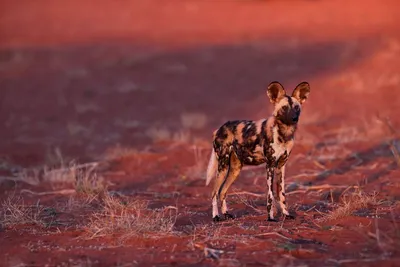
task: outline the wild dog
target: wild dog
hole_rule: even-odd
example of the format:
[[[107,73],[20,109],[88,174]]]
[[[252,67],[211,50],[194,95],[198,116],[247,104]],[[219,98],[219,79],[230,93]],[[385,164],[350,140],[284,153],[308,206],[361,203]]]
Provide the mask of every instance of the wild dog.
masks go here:
[[[212,198],[212,216],[214,221],[221,220],[218,208],[218,200],[222,201],[221,208],[222,213],[226,219],[234,217],[228,211],[226,199],[228,189],[237,178],[241,170],[244,165],[258,165],[266,163],[267,181],[267,207],[268,221],[275,221],[273,208],[275,201],[273,190],[274,179],[276,174],[277,182],[277,198],[279,202],[279,208],[284,215],[293,218],[289,213],[286,203],[285,194],[285,166],[294,145],[294,137],[297,127],[301,111],[302,104],[306,101],[310,92],[310,85],[306,82],[300,83],[294,90],[291,96],[287,95],[282,85],[278,82],[271,82],[267,88],[266,92],[269,99],[274,107],[272,115],[269,118],[256,121],[242,120],[229,121],[225,123],[213,133],[213,148],[207,170],[206,184],[207,186],[215,175],[216,177],[211,196]]]

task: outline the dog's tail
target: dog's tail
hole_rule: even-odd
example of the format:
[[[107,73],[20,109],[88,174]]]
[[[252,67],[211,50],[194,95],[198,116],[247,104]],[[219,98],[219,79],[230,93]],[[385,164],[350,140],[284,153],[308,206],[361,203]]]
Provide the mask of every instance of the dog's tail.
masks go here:
[[[212,149],[212,151],[209,162],[207,169],[206,186],[209,184],[212,179],[216,174],[218,163],[214,149]]]

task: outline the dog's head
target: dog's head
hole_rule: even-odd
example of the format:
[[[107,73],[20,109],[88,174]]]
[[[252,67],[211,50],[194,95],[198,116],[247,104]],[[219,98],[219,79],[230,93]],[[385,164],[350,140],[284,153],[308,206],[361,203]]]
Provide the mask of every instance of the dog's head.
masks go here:
[[[301,111],[301,107],[308,97],[310,92],[310,87],[307,82],[303,82],[298,85],[294,90],[291,96],[287,95],[282,85],[278,82],[271,82],[267,89],[267,94],[271,102],[274,106],[274,110],[273,115],[279,120],[285,124],[289,125],[293,125],[298,122]]]

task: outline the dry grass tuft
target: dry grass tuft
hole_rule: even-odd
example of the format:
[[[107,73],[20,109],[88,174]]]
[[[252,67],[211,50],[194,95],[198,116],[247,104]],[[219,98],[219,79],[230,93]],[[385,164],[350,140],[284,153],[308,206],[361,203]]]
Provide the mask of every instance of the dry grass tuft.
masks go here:
[[[106,194],[103,199],[101,210],[93,214],[90,219],[90,222],[86,228],[87,232],[90,234],[91,238],[117,233],[121,234],[123,238],[144,234],[167,234],[172,232],[177,216],[176,207],[169,207],[159,210],[149,210],[147,202],[141,201],[123,201],[122,199]]]
[[[119,145],[118,145],[115,147],[107,150],[103,157],[106,161],[118,160],[126,158],[135,156],[140,155],[141,151],[140,153],[137,149],[127,147],[123,147]]]
[[[205,177],[206,170],[209,158],[204,153],[203,149],[197,146],[192,146],[195,163],[191,166],[186,169],[184,176],[184,178],[188,177],[201,178]]]
[[[378,194],[375,192],[371,194],[368,194],[360,190],[356,190],[355,192],[349,195],[342,197],[342,202],[337,209],[328,214],[323,218],[326,220],[334,220],[343,218],[352,215],[356,211],[363,208],[367,208],[372,206],[376,206],[381,205],[383,201],[377,198]]]
[[[94,195],[98,195],[102,193],[106,190],[105,182],[102,176],[98,175],[97,170],[102,163],[100,162],[94,162],[81,164],[77,164],[72,161],[67,168],[62,163],[61,167],[57,168],[50,169],[45,167],[43,171],[43,181],[51,184],[53,188],[60,187],[64,188],[72,185],[76,192],[80,194]]]
[[[194,139],[189,130],[189,129],[180,130],[175,132],[170,130],[166,127],[158,127],[154,126],[154,127],[149,128],[145,133],[148,137],[152,139],[153,142],[158,142],[169,141],[174,142],[180,144],[191,143]]]
[[[398,166],[400,167],[400,154],[396,141],[398,137],[398,135],[395,129],[389,119],[385,117],[382,117],[378,114],[377,116],[378,120],[385,124],[391,137],[392,138],[388,141],[387,142],[389,146],[395,160]]]
[[[68,167],[64,167],[51,169],[45,168],[43,176],[43,181],[51,184],[53,188],[60,187],[64,188],[72,185],[76,192],[76,193],[90,195],[98,195],[102,193],[106,190],[105,182],[102,176],[98,175],[97,169],[101,164],[100,162],[96,162],[81,164],[75,164],[73,161]]]
[[[48,161],[49,165],[39,168],[27,169],[23,169],[18,172],[15,177],[6,177],[6,179],[18,182],[23,182],[35,186],[39,185],[42,183],[47,183],[51,185],[52,189],[56,189],[63,188],[62,193],[67,191],[66,187],[73,187],[77,193],[80,193],[90,195],[98,195],[106,190],[105,182],[102,176],[98,175],[99,170],[107,166],[108,162],[92,162],[80,164],[76,164],[73,160],[68,164],[66,164],[59,149],[55,149],[54,154],[48,154]],[[51,193],[50,191],[45,194]]]
[[[161,141],[166,141],[171,140],[172,136],[172,134],[170,130],[165,127],[151,127],[145,132],[147,136],[156,142]]]
[[[16,173],[16,177],[8,177],[8,180],[12,180],[12,181],[25,183],[29,185],[36,186],[40,184],[41,180],[41,170],[37,168],[33,168],[31,169],[22,169]]]
[[[207,122],[207,115],[203,113],[185,113],[181,114],[181,120],[182,126],[186,129],[202,129],[206,126]]]
[[[71,173],[72,171],[75,178],[75,180],[74,187],[77,193],[82,194],[90,195],[90,196],[102,194],[106,191],[106,186],[104,180],[102,176],[100,176],[95,172],[93,167],[89,168],[81,168],[75,169],[77,168],[71,167]]]
[[[17,225],[30,224],[40,226],[44,226],[45,224],[43,218],[44,206],[39,205],[39,201],[36,205],[25,205],[23,199],[19,197],[10,197],[3,201],[1,205],[0,216],[0,221],[1,225],[6,226],[13,226]]]

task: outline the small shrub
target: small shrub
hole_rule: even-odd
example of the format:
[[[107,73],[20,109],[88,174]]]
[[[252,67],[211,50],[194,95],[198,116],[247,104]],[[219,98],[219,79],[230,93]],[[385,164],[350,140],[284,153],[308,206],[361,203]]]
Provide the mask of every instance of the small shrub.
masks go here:
[[[353,214],[353,212],[363,208],[367,208],[371,206],[377,206],[383,202],[377,198],[377,193],[368,194],[362,191],[358,190],[357,191],[347,196],[342,196],[342,202],[337,209],[328,214],[324,219],[330,220],[334,220],[349,216]]]
[[[176,219],[176,211],[171,211],[171,209],[177,210],[175,207],[169,207],[159,210],[149,210],[146,201],[130,201],[126,202],[121,200],[122,199],[107,194],[104,197],[101,210],[93,214],[90,219],[90,222],[86,229],[92,237],[107,235],[108,234],[119,233],[126,237],[149,233],[166,234],[171,233]]]
[[[13,226],[18,225],[29,224],[41,226],[45,225],[43,218],[44,207],[38,204],[34,205],[25,205],[23,199],[19,197],[10,197],[3,201],[1,205],[0,216],[0,223],[4,226]]]

